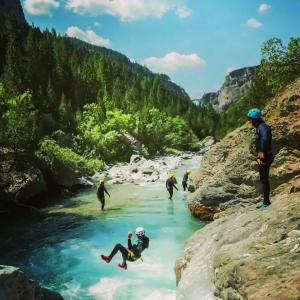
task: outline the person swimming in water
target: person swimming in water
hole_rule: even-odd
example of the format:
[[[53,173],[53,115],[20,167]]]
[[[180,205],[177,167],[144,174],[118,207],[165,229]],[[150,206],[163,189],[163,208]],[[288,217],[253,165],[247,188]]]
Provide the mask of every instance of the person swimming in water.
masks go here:
[[[128,234],[128,248],[127,248],[120,244],[121,243],[116,244],[111,253],[109,256],[101,255],[101,257],[106,263],[110,263],[112,259],[117,253],[119,251],[121,252],[123,260],[123,262],[118,264],[118,266],[122,269],[126,270],[127,268],[127,261],[129,261],[133,262],[141,258],[141,254],[145,249],[149,247],[149,238],[145,235],[145,231],[143,227],[140,227],[136,228],[135,233],[138,239],[136,243],[132,245],[131,237],[132,239],[132,234],[130,231]]]

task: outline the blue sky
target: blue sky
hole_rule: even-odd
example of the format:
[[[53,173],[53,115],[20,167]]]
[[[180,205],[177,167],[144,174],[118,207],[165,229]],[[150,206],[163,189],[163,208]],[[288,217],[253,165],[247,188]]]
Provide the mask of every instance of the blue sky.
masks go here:
[[[260,62],[260,49],[265,41],[273,37],[279,37],[286,43],[290,37],[300,37],[300,0],[274,0],[270,1],[244,0],[22,0],[27,20],[42,28],[53,28],[59,33],[77,37],[95,44],[109,47],[126,55],[131,59],[147,66],[154,71],[168,74],[173,81],[184,87],[192,98],[199,98],[204,92],[215,91],[221,86],[228,71],[241,67],[255,65]]]

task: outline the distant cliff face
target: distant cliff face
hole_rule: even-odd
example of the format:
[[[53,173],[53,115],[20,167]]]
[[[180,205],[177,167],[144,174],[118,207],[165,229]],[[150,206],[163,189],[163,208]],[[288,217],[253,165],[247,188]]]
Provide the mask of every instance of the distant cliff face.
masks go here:
[[[207,93],[203,95],[203,96],[198,102],[200,106],[206,106],[211,105],[217,110],[215,111],[221,112],[227,109],[231,104],[236,102],[240,100],[246,93],[249,88],[257,70],[258,66],[248,67],[240,69],[233,71],[226,76],[225,82],[221,88],[218,92]]]
[[[15,16],[18,23],[23,26],[27,26],[28,25],[26,20],[24,14],[20,1],[21,0],[0,0],[0,26],[3,26],[5,19],[10,16]]]

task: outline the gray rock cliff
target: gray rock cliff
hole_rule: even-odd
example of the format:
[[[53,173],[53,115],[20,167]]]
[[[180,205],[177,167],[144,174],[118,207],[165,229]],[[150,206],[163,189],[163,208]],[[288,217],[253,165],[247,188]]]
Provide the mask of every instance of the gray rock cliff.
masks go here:
[[[255,66],[253,67],[248,67],[235,70],[229,73],[226,77],[224,84],[218,92],[213,92],[204,94],[202,98],[198,102],[200,106],[205,106],[212,105],[216,111],[221,112],[227,109],[231,104],[236,102],[240,100],[246,93],[250,86],[256,72],[259,66]]]
[[[275,159],[271,169],[271,206],[264,210],[256,209],[257,203],[262,201],[254,145],[254,129],[244,125],[226,136],[223,140],[212,146],[204,156],[201,171],[190,178],[196,190],[189,200],[189,207],[193,216],[212,222],[193,236],[186,245],[183,257],[178,260],[176,266],[177,285],[177,300],[262,300],[266,299],[279,300],[298,300],[300,293],[300,201],[300,78],[270,101],[264,110],[267,122],[272,128]]]

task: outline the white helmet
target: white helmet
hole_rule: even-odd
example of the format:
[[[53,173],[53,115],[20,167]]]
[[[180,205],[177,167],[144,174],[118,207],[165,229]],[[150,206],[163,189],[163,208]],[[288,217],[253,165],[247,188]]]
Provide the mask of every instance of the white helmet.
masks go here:
[[[135,231],[135,234],[140,237],[144,236],[145,235],[145,231],[143,227],[137,227]]]

